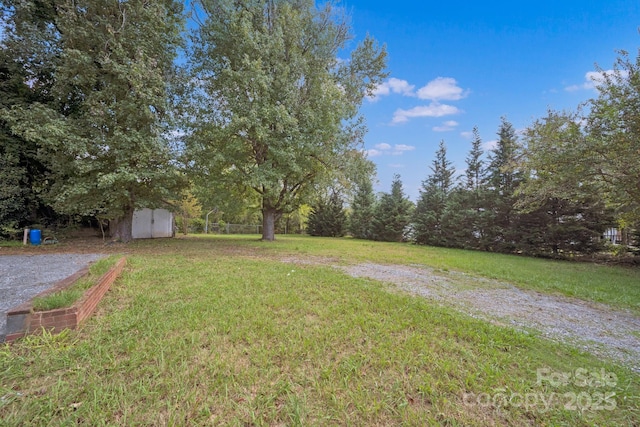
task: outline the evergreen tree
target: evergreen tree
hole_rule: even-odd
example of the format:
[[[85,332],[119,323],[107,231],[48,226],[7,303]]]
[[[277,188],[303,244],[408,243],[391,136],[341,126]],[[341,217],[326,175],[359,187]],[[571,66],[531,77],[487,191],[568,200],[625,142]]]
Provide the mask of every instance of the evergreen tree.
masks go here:
[[[511,252],[515,250],[519,236],[518,215],[514,205],[516,199],[515,192],[522,181],[522,174],[518,169],[518,162],[521,149],[512,124],[503,116],[498,132],[498,139],[496,147],[490,152],[488,170],[487,168],[488,177],[487,206],[488,210],[483,227],[486,231],[481,244],[488,249],[503,252]]]
[[[443,221],[453,183],[453,176],[455,172],[451,162],[446,157],[446,145],[441,141],[431,168],[432,174],[423,182],[419,197],[413,217],[415,243],[440,246],[445,246],[451,229],[445,227]]]
[[[368,176],[356,184],[356,191],[351,204],[351,214],[349,218],[348,229],[351,234],[354,238],[365,239],[373,239],[372,219],[376,200],[373,191],[373,185]]]
[[[605,206],[605,202],[596,197],[580,201],[549,197],[542,206],[533,211],[520,214],[520,238],[517,243],[517,249],[524,253],[532,255],[556,256],[577,253],[593,253],[603,249],[603,243],[602,236],[606,229],[615,225],[613,211]]]
[[[374,240],[385,241],[400,242],[405,240],[405,233],[410,222],[413,208],[413,204],[405,195],[402,186],[400,176],[396,174],[393,178],[392,185],[390,193],[383,193],[375,207],[372,222],[372,231]]]
[[[346,220],[346,216],[343,205],[343,200],[335,190],[327,200],[321,199],[312,209],[309,215],[307,225],[307,233],[313,236],[330,237],[340,237],[344,235]]]
[[[466,170],[461,185],[451,193],[445,216],[445,221],[450,224],[449,229],[450,246],[473,249],[479,249],[485,233],[483,225],[485,222],[484,218],[487,214],[486,204],[487,180],[485,164],[483,158],[482,141],[477,127],[473,127],[473,133],[472,146],[466,160]]]

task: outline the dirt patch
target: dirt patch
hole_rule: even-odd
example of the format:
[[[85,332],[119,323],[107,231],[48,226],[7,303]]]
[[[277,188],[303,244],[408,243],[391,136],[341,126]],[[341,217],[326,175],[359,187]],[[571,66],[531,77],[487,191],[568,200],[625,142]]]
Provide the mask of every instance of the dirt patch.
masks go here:
[[[584,350],[622,363],[640,373],[640,319],[629,312],[616,310],[608,306],[555,295],[549,295],[517,288],[509,284],[487,279],[473,277],[462,273],[439,271],[420,266],[383,265],[367,263],[341,268],[353,277],[363,277],[394,284],[400,289],[438,302],[443,305],[450,306],[477,318],[526,330],[536,330],[549,339],[572,344]]]

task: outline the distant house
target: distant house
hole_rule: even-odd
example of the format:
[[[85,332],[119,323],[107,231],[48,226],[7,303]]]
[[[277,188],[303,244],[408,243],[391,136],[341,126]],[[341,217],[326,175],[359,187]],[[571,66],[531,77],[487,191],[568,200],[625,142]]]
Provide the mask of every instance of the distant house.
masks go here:
[[[174,237],[175,233],[173,213],[165,209],[148,209],[147,208],[134,211],[132,226],[132,239],[164,238]]]
[[[622,235],[621,231],[615,228],[611,228],[606,230],[603,236],[603,237],[611,243],[616,244],[621,244],[622,242]]]

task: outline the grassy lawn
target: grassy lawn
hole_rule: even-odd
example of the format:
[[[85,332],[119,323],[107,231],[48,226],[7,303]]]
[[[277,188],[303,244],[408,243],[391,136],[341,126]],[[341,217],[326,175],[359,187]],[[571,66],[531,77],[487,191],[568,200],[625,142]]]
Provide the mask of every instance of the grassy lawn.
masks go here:
[[[631,298],[614,299],[608,285],[638,287],[640,275],[632,270],[351,240],[284,237],[273,244],[256,243],[255,237],[207,238],[142,241],[131,244],[126,271],[99,306],[98,313],[79,331],[29,337],[11,346],[0,346],[0,425],[130,425],[363,425],[638,425],[640,421],[640,375],[533,335],[483,322],[412,296],[389,292],[382,283],[350,277],[330,266],[285,264],[276,260],[279,256],[331,258],[337,263],[379,262],[428,265],[436,268],[464,271],[549,291],[567,293],[581,282],[571,279],[576,274],[597,290],[576,295],[637,309],[637,289]]]
[[[520,256],[454,249],[419,246],[401,243],[386,243],[344,238],[316,238],[304,236],[278,236],[278,240],[270,244],[259,242],[257,236],[207,236],[202,235],[165,242],[166,247],[160,249],[155,242],[141,241],[134,243],[139,250],[153,250],[178,251],[200,257],[212,251],[212,241],[216,251],[231,254],[236,252],[249,253],[256,257],[279,257],[285,255],[296,257],[325,257],[335,264],[349,264],[365,262],[427,266],[445,271],[457,271],[506,282],[524,288],[551,294],[559,294],[607,304],[615,308],[627,309],[640,316],[640,269],[578,262],[558,261]]]

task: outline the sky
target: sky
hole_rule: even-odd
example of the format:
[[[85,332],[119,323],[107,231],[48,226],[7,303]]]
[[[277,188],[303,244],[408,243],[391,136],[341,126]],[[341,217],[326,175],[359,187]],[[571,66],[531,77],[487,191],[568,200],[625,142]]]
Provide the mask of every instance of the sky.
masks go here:
[[[575,110],[580,103],[598,95],[591,77],[598,67],[605,71],[612,68],[620,49],[628,51],[634,61],[640,46],[640,0],[470,1],[342,0],[341,4],[349,13],[355,38],[351,48],[368,33],[387,48],[389,78],[377,89],[375,97],[365,100],[361,112],[366,118],[369,131],[365,138],[365,149],[377,168],[375,191],[389,192],[394,173],[400,175],[405,193],[414,201],[418,199],[420,186],[430,173],[429,169],[440,141],[445,141],[448,156],[459,174],[465,170],[465,159],[471,146],[471,130],[477,126],[486,151],[492,148],[503,115],[519,133],[549,110]]]

